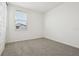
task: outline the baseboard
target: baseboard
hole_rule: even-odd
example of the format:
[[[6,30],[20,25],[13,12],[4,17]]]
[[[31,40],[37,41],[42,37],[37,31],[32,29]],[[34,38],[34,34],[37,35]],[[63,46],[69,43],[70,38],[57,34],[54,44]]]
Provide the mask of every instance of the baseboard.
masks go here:
[[[73,47],[78,48],[79,50],[79,46],[73,45],[66,42],[63,42],[53,38],[54,39],[47,37],[39,37],[39,38],[27,39],[28,40],[39,39],[43,39],[44,38],[55,41],[56,42],[67,45]],[[24,40],[19,40],[19,41],[7,42],[8,43],[18,42],[21,41],[26,41]]]
[[[24,40],[20,40],[16,41],[6,42],[6,44],[11,43],[23,41],[25,41],[25,38]],[[39,39],[43,39],[45,37],[37,37],[39,38],[28,39],[26,40],[30,40]]]
[[[52,40],[59,43],[67,45],[75,48],[79,49],[79,46],[70,44],[70,43],[60,41],[53,38],[53,39],[48,37],[44,37],[50,40]]]

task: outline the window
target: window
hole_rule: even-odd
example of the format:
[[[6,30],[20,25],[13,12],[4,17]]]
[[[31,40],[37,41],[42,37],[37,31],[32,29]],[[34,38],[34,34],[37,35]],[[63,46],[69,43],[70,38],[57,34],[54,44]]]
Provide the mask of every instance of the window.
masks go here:
[[[22,30],[27,28],[27,17],[26,13],[25,13],[21,11],[18,11],[17,9],[15,17],[16,21],[16,29],[18,29]]]

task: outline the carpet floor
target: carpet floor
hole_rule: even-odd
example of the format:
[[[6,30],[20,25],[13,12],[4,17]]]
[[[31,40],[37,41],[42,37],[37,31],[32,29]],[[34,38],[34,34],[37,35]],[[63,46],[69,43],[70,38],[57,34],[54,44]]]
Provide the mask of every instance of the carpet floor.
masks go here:
[[[42,38],[38,39],[28,40],[22,41],[11,43],[6,44],[5,50],[3,52],[2,56],[79,56],[79,49],[77,48],[72,47],[61,43],[55,42],[55,41],[44,38]]]

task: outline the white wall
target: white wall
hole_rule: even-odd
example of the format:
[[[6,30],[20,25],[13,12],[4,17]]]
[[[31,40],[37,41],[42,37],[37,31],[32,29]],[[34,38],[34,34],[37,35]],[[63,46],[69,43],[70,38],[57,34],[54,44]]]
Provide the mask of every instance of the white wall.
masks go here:
[[[53,9],[47,13],[46,12],[45,19],[45,37],[46,37],[53,40],[63,43],[76,47],[78,47],[79,49],[79,3],[63,3],[63,4],[59,6],[54,9]]]
[[[8,8],[9,20],[8,18],[9,23],[8,26],[9,24],[8,31],[7,42],[13,42],[23,40],[34,39],[32,38],[46,37],[53,40],[63,43],[76,47],[78,47],[79,49],[79,15],[78,17],[79,13],[79,3],[64,3],[55,8],[45,14],[45,20],[44,18],[44,14],[30,10],[18,7],[17,5],[17,7],[15,6],[9,5]],[[28,15],[28,27],[26,31],[16,31],[15,28],[15,18],[14,18],[16,8],[17,9],[19,9],[25,11]]]
[[[0,2],[0,55],[1,55],[5,47],[6,35],[6,22],[7,18],[6,20],[7,12],[7,7],[5,2]]]
[[[28,9],[24,9],[24,8],[18,6],[8,5],[8,20],[9,22],[8,27],[9,25],[8,29],[8,33],[6,34],[8,34],[7,38],[7,42],[13,42],[23,40],[33,39],[42,37],[43,35],[43,25],[42,27],[43,23],[42,21],[43,19],[43,14],[38,12],[33,11]],[[15,28],[15,11],[17,10],[21,10],[25,12],[26,12],[26,13],[28,16],[28,25],[26,30],[24,31],[17,31]]]

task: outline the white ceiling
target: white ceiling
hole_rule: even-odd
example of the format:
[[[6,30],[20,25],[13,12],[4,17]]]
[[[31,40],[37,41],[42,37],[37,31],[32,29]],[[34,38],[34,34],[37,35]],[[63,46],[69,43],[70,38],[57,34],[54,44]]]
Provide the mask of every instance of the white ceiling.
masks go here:
[[[12,4],[16,5],[26,8],[37,11],[41,12],[45,12],[49,11],[49,10],[54,8],[63,3],[59,2],[11,2],[13,3],[9,3]]]

